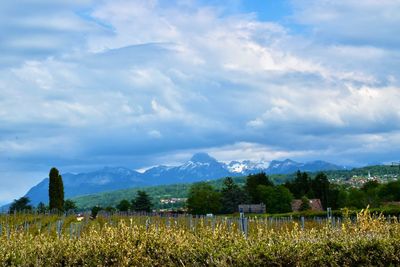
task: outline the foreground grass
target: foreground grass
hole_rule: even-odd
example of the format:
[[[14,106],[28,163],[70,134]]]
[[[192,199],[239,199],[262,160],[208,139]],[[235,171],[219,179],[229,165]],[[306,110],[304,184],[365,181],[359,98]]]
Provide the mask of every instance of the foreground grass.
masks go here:
[[[4,266],[233,266],[369,266],[400,266],[400,224],[395,221],[390,222],[383,218],[372,218],[367,211],[360,213],[356,223],[347,220],[337,227],[333,227],[329,224],[323,225],[308,225],[303,231],[297,223],[292,222],[275,227],[267,224],[262,220],[251,220],[247,235],[243,234],[236,222],[227,220],[200,219],[194,220],[186,218],[175,219],[153,218],[100,218],[94,221],[75,223],[73,217],[65,218],[63,228],[51,229],[51,222],[58,219],[53,217],[47,218],[37,226],[38,218],[24,217],[24,223],[30,220],[32,227],[16,229],[3,229],[0,239],[0,263]],[[13,219],[15,224],[19,219],[14,217]],[[77,233],[77,224],[81,232]]]

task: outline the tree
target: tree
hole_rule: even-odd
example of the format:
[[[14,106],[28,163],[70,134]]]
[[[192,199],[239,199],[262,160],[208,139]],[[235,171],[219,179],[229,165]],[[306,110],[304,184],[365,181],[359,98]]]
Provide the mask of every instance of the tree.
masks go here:
[[[132,206],[135,211],[138,211],[151,212],[152,208],[153,205],[152,205],[150,196],[144,191],[139,190],[135,199],[133,200],[132,201]]]
[[[54,210],[63,211],[64,205],[64,191],[62,178],[59,172],[56,168],[52,168],[50,171],[49,176],[49,208],[51,211]]]
[[[328,178],[324,173],[320,172],[316,176],[311,182],[313,192],[316,198],[320,199],[323,207],[325,210],[328,206],[328,204],[329,188],[330,184]]]
[[[254,203],[260,203],[261,199],[258,193],[258,189],[257,189],[259,185],[269,186],[273,186],[273,184],[270,180],[268,176],[263,172],[262,173],[251,175],[248,176],[246,180],[245,189],[249,196],[251,202]]]
[[[47,209],[46,205],[42,202],[40,202],[37,206],[37,212],[41,214],[45,214],[47,210]]]
[[[128,200],[124,199],[122,200],[118,203],[116,207],[119,211],[126,212],[130,210],[131,208],[131,204]]]
[[[15,199],[11,205],[9,209],[9,212],[12,213],[16,211],[17,212],[19,212],[27,210],[31,210],[33,206],[29,205],[30,199],[27,197],[22,197],[17,200]]]
[[[103,208],[99,206],[95,206],[93,207],[92,207],[91,212],[91,216],[94,220],[95,219],[100,211],[104,209]]]
[[[393,181],[381,186],[379,189],[379,193],[378,193],[382,201],[400,201],[400,181]]]
[[[276,212],[281,213],[291,212],[292,211],[292,207],[291,204],[293,199],[293,195],[291,193],[285,186],[281,185],[275,187],[276,197]]]
[[[347,200],[346,207],[351,208],[358,208],[356,209],[366,208],[367,204],[367,200],[366,193],[363,191],[355,188],[351,188],[350,190],[349,188]]]
[[[104,208],[104,212],[105,211],[109,213],[112,213],[116,211],[116,208],[115,208],[111,206],[108,206]]]
[[[380,186],[379,182],[375,181],[369,181],[365,183],[361,188],[362,191],[365,192],[366,200],[367,203],[366,204],[373,208],[378,207],[381,205],[381,200],[379,196],[379,192]]]
[[[297,170],[296,177],[293,181],[289,181],[285,183],[285,185],[291,192],[294,196],[296,198],[300,198],[305,195],[309,197],[310,198],[314,197],[314,193],[312,189],[312,185],[311,180],[309,176],[306,172],[302,172],[298,171]]]
[[[342,188],[343,189],[339,189],[337,205],[338,208],[345,208],[348,202],[348,195],[349,195],[347,191],[348,190],[346,190]]]
[[[266,205],[266,209],[267,213],[283,213],[292,211],[291,204],[293,197],[289,190],[283,186],[277,186],[271,187],[273,186],[258,185],[258,193],[262,202]]]
[[[75,211],[77,208],[76,203],[73,201],[69,199],[67,199],[64,203],[64,211]]]
[[[273,186],[259,185],[258,184],[257,190],[258,192],[257,193],[260,199],[260,202],[264,203],[266,206],[266,212],[269,213],[275,213],[275,203],[276,205],[275,196],[275,191]]]
[[[216,192],[212,186],[204,182],[193,184],[190,188],[187,202],[187,206],[189,210],[189,212],[193,214],[197,214],[202,215],[200,214],[217,213],[221,208],[220,193]]]
[[[309,210],[311,209],[310,202],[310,200],[305,196],[304,195],[301,199],[301,202],[300,211],[304,211]]]
[[[330,184],[329,187],[327,203],[327,207],[331,207],[334,210],[340,208],[340,193],[341,189],[340,186],[332,184]]]
[[[361,188],[361,191],[362,189],[365,193],[366,192],[371,189],[375,189],[379,187],[379,185],[380,185],[378,181],[369,181],[365,183]]]
[[[246,194],[243,189],[238,186],[233,180],[231,177],[226,177],[228,178],[225,178],[223,183],[223,187],[221,191],[221,213],[226,214],[228,214],[233,213],[238,211],[238,205],[246,202]]]
[[[63,176],[59,175],[58,182],[58,196],[59,194],[58,200],[58,204],[59,208],[57,208],[61,211],[63,211],[64,205],[64,189],[62,177]]]

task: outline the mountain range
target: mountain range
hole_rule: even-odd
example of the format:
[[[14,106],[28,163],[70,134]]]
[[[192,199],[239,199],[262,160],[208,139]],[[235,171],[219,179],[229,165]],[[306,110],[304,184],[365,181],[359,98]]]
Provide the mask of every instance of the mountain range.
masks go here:
[[[269,174],[288,174],[296,172],[298,170],[312,172],[326,170],[342,170],[347,168],[323,161],[315,161],[304,163],[295,162],[289,159],[282,161],[278,161],[274,160],[269,163],[262,161],[252,161],[248,160],[240,161],[233,161],[229,163],[220,162],[206,153],[196,153],[190,160],[179,166],[166,166],[162,165],[151,168],[142,173],[122,167],[106,167],[100,170],[92,172],[75,174],[69,173],[62,174],[64,184],[65,198],[71,198],[77,196],[130,188],[166,184],[187,183],[199,181],[216,179],[229,176],[236,177],[262,172]],[[40,202],[48,203],[48,187],[49,179],[45,178],[38,184],[30,189],[25,196],[29,197],[33,205],[37,205]]]

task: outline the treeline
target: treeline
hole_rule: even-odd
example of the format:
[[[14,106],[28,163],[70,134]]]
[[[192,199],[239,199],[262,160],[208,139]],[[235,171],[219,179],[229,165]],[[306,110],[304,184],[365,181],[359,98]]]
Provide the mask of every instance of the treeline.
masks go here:
[[[144,191],[138,190],[135,198],[131,200],[124,199],[119,202],[115,207],[113,206],[102,207],[100,206],[95,206],[91,208],[91,215],[95,218],[100,211],[113,212],[117,211],[126,212],[132,211],[137,212],[152,212],[153,205],[151,197]]]
[[[151,198],[146,192],[138,190],[137,195],[134,199],[130,200],[122,199],[119,204],[114,207],[112,206],[103,207],[99,206],[93,206],[91,209],[91,213],[93,217],[96,217],[97,213],[101,211],[105,211],[109,212],[120,211],[125,212],[129,211],[144,212],[151,212],[154,205]],[[21,197],[20,199],[14,200],[9,209],[9,213],[30,211],[34,211],[38,213],[43,214],[51,212],[58,212],[62,211],[67,212],[77,212],[78,210],[75,202],[71,200],[67,200],[63,201],[63,209],[50,209],[50,206],[45,204],[41,202],[35,207],[29,204],[31,200],[27,197]]]
[[[376,181],[368,181],[360,188],[350,187],[342,185],[333,184],[328,181],[327,176],[323,173],[317,174],[313,180],[307,173],[302,173],[298,172],[295,180],[285,183],[285,185],[292,193],[294,197],[298,198],[305,196],[309,198],[319,198],[321,201],[324,208],[330,207],[333,209],[347,208],[354,209],[361,209],[369,206],[372,208],[378,208],[391,203],[389,202],[395,202],[400,201],[400,181],[394,181],[387,183],[380,183]]]
[[[291,211],[291,203],[294,197],[293,193],[284,185],[275,185],[265,173],[261,173],[247,176],[246,181],[244,186],[239,186],[229,177],[224,180],[222,189],[218,190],[206,182],[197,183],[192,185],[189,191],[187,206],[189,212],[193,214],[204,214],[208,213],[219,214],[229,214],[238,212],[238,204],[257,204],[264,203],[268,213],[283,213]]]
[[[335,210],[342,208],[359,209],[365,208],[368,205],[373,208],[379,208],[391,202],[400,201],[400,181],[392,182],[385,184],[380,184],[375,181],[369,181],[361,188],[350,188],[330,183],[326,174],[321,172],[312,178],[308,173],[298,171],[294,179],[282,185],[274,185],[270,179],[265,173],[261,173],[247,176],[244,186],[240,186],[234,182],[232,178],[228,177],[224,181],[222,189],[218,190],[207,182],[201,182],[192,185],[189,191],[187,206],[189,212],[193,214],[205,214],[209,213],[218,214],[229,214],[238,212],[238,204],[257,204],[264,203],[268,214],[292,212],[291,203],[293,199],[302,199],[302,204],[300,210],[310,210],[309,199],[320,199],[324,211],[328,206]]]
[[[144,191],[139,190],[137,193],[136,197],[130,201],[126,199],[121,200],[119,204],[116,207],[117,210],[125,212],[126,211],[148,212],[152,211],[153,204],[151,199],[149,195]]]
[[[49,197],[49,205],[47,206],[41,201],[36,208],[31,205],[29,197],[22,197],[12,203],[9,209],[10,213],[25,211],[29,211],[34,210],[39,213],[45,213],[50,211],[54,213],[58,212],[62,212],[75,211],[77,208],[75,202],[68,200],[64,200],[64,189],[62,177],[59,173],[59,169],[52,167],[49,173],[49,187],[48,191]]]
[[[63,204],[62,208],[56,209],[51,209],[49,205],[47,205],[42,202],[39,203],[36,207],[30,204],[30,199],[27,197],[22,197],[14,200],[9,209],[9,213],[28,211],[35,211],[38,213],[44,214],[50,212],[75,212],[77,209],[76,203],[73,201],[68,199],[64,201],[63,200]]]

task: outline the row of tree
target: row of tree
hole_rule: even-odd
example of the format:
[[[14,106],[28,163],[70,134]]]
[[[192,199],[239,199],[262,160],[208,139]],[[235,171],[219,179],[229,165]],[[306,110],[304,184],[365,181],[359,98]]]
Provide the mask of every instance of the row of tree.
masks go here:
[[[67,211],[76,209],[75,203],[69,200],[64,201],[64,189],[62,177],[59,173],[58,169],[53,167],[49,173],[49,187],[48,191],[49,201],[49,206],[47,206],[42,202],[38,204],[37,208],[36,208],[38,212],[43,213],[47,211],[58,212]],[[30,199],[26,196],[14,201],[9,208],[9,212],[31,210],[34,208],[30,204]]]
[[[278,213],[291,211],[291,202],[293,197],[289,190],[283,185],[276,186],[271,182],[268,176],[264,173],[254,174],[247,177],[245,185],[242,187],[235,183],[232,178],[229,177],[224,180],[222,190],[217,190],[207,183],[203,182],[194,184],[190,189],[187,204],[188,209],[190,213],[195,214],[217,213],[228,214],[233,213],[238,211],[238,205],[247,203],[250,204],[255,204],[264,203],[269,213]]]
[[[28,211],[36,210],[39,213],[44,214],[50,211],[54,211],[54,209],[50,209],[50,207],[42,202],[41,202],[35,207],[30,204],[30,199],[27,197],[21,197],[21,198],[14,200],[12,204],[10,206],[9,211],[10,213]],[[77,209],[76,203],[73,201],[68,199],[64,201],[63,208],[62,210],[67,212],[72,211],[76,211]]]
[[[267,213],[282,213],[291,211],[291,203],[293,199],[302,199],[301,210],[306,210],[310,208],[308,199],[320,198],[323,209],[330,207],[333,209],[338,209],[346,207],[359,209],[364,208],[368,205],[371,207],[379,207],[390,201],[400,201],[400,181],[396,181],[383,184],[373,181],[368,182],[361,188],[351,188],[330,183],[325,173],[318,173],[313,179],[308,173],[297,171],[296,178],[281,185],[274,185],[267,175],[263,173],[247,176],[244,186],[240,186],[234,182],[232,178],[225,178],[222,189],[218,190],[206,182],[197,183],[191,186],[189,193],[187,205],[189,212],[193,214],[202,214],[213,213],[230,214],[238,211],[238,204],[255,204],[264,203],[266,206]]]
[[[139,190],[137,193],[136,197],[130,201],[125,199],[121,200],[117,206],[115,207],[120,211],[124,211],[122,212],[130,211],[147,212],[151,212],[153,206],[152,201],[149,195],[144,191]]]
[[[304,196],[308,198],[319,198],[324,208],[330,207],[333,209],[338,209],[346,207],[359,209],[364,208],[369,205],[371,207],[377,208],[390,202],[400,201],[400,181],[394,181],[381,184],[376,181],[368,181],[360,188],[356,188],[340,185],[330,183],[327,176],[323,173],[318,173],[312,180],[308,173],[297,172],[296,178],[292,181],[285,182],[285,185],[291,192],[295,198],[300,198]]]

